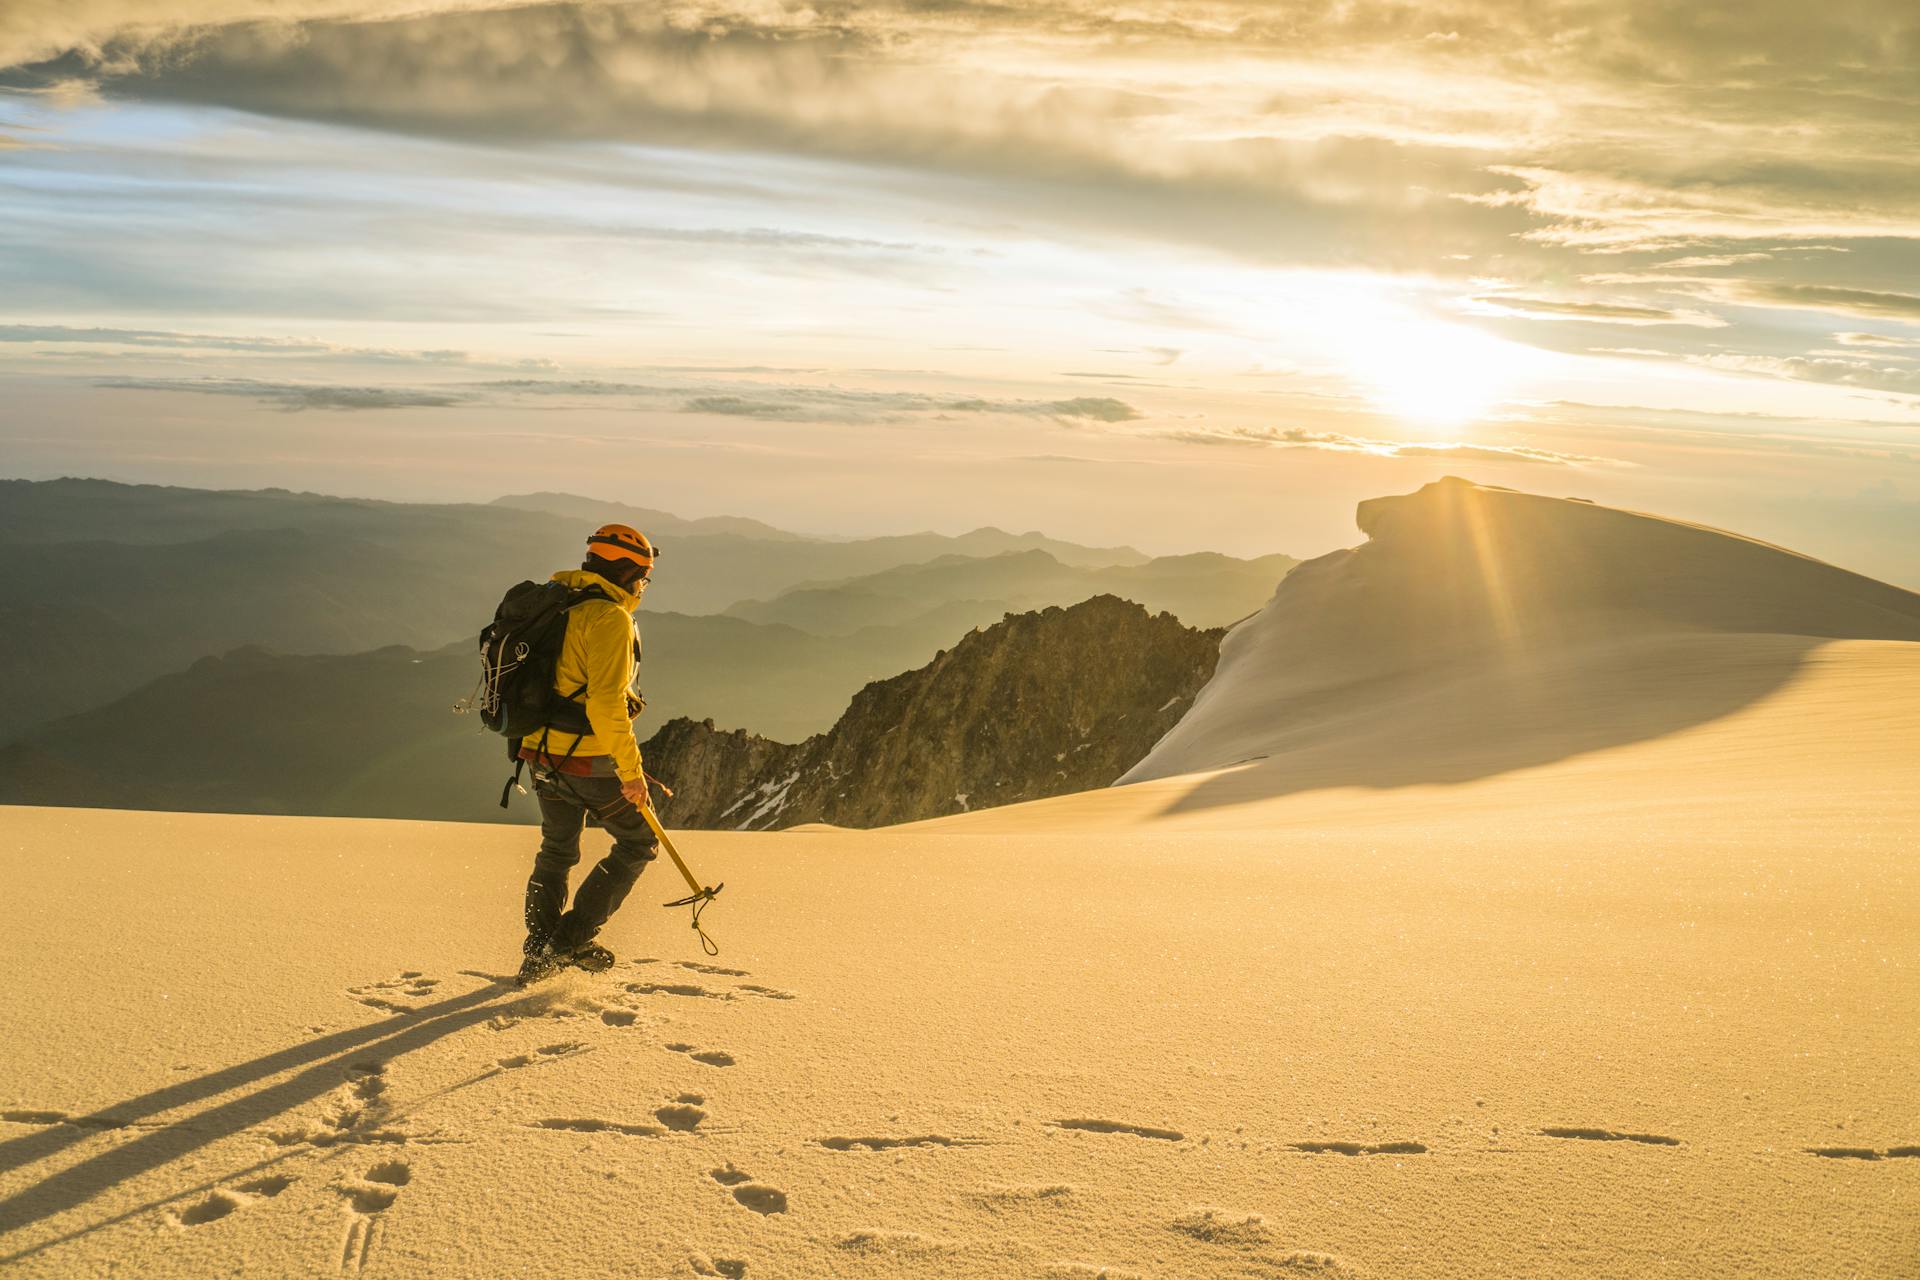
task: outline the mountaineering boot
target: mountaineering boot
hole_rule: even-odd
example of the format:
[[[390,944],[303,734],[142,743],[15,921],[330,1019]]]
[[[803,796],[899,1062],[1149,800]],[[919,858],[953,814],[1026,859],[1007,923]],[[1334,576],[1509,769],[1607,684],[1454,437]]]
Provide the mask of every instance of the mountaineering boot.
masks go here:
[[[529,950],[515,978],[515,987],[523,988],[550,977],[562,967],[564,960],[544,946],[537,950]]]
[[[614,965],[615,957],[609,949],[596,943],[586,942],[561,959],[561,963],[592,973],[604,972]]]

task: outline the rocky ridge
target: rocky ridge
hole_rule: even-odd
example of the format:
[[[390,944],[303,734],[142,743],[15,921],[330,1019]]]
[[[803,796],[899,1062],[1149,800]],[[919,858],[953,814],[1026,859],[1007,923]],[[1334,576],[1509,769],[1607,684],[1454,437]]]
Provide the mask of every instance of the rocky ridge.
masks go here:
[[[999,624],[971,633],[923,667],[864,687],[831,730],[792,745],[682,717],[666,724],[642,746],[650,770],[676,789],[659,807],[664,822],[681,827],[763,830],[819,822],[855,828],[887,825],[1107,786],[1138,762],[1182,716],[1214,670],[1223,629],[1197,630],[1108,594],[1075,605],[1006,616]]]

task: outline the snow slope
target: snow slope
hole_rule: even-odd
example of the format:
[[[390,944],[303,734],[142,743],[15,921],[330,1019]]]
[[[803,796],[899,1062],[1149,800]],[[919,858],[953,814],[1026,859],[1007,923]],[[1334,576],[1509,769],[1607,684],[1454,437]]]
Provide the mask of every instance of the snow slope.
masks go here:
[[[701,956],[658,866],[607,933],[623,964],[521,995],[506,987],[527,835],[478,825],[47,810],[10,811],[9,984],[0,1001],[0,1255],[10,1276],[202,1275],[949,1276],[1626,1275],[1911,1276],[1920,1253],[1920,891],[1912,864],[1920,822],[1909,786],[1803,797],[1789,785],[1694,798],[1658,767],[1598,770],[1558,780],[1560,808],[1512,808],[1480,788],[1391,793],[1361,819],[1269,799],[1270,823],[1210,831],[1153,823],[1088,832],[688,834],[683,843],[701,874],[729,883],[707,920],[724,954]],[[1896,673],[1910,708],[1920,663]]]
[[[1920,1265],[1920,806],[1920,642],[1855,634],[1879,597],[1862,586],[1838,636],[1608,606],[1572,630],[1528,623],[1496,663],[1469,642],[1445,665],[1405,667],[1296,729],[1196,708],[1184,750],[1218,768],[877,832],[688,833],[680,843],[702,876],[729,885],[706,919],[724,953],[709,961],[667,899],[682,889],[658,864],[605,935],[623,963],[521,994],[508,987],[529,833],[477,825],[35,809],[4,810],[6,984],[0,1011],[0,1268],[11,1276],[1206,1277],[1914,1277]],[[1236,701],[1269,691],[1246,666]]]
[[[1679,729],[1728,713],[1788,681],[1820,638],[1920,641],[1920,595],[1737,535],[1649,515],[1445,479],[1409,495],[1362,502],[1357,517],[1367,543],[1308,562],[1287,575],[1267,607],[1228,635],[1213,679],[1181,722],[1120,783],[1219,768],[1253,758],[1287,755],[1318,771],[1383,721],[1440,732],[1441,749],[1416,766],[1395,728],[1359,747],[1376,764],[1355,770],[1354,782],[1407,780],[1394,771],[1460,773],[1438,758],[1497,749],[1508,766]],[[1442,727],[1431,722],[1442,709],[1452,719]]]

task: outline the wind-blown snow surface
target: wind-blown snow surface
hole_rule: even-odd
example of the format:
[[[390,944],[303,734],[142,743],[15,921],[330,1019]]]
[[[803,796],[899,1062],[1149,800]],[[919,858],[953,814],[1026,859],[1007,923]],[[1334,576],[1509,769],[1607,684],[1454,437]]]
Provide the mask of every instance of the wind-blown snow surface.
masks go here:
[[[607,934],[622,964],[520,994],[507,987],[527,834],[476,825],[11,809],[7,987],[0,999],[0,1254],[10,1275],[770,1276],[1913,1276],[1920,1251],[1920,905],[1913,868],[1917,815],[1889,769],[1840,794],[1621,794],[1639,775],[1573,773],[1523,798],[1560,807],[1515,809],[1470,787],[1380,799],[1362,823],[1276,807],[1270,829],[1209,832],[1118,825],[1103,834],[688,833],[683,843],[700,873],[729,883],[706,919],[725,950],[708,962],[679,914],[652,905],[681,890],[655,867]]]
[[[658,864],[604,936],[623,962],[522,993],[509,988],[530,833],[482,825],[5,809],[0,1071],[0,1268],[26,1276],[769,1277],[1914,1277],[1920,1268],[1920,644],[1871,630],[1904,626],[1906,596],[1805,563],[1743,573],[1726,609],[1552,591],[1553,576],[1499,609],[1500,662],[1466,643],[1440,664],[1366,667],[1408,646],[1294,642],[1292,668],[1245,664],[1183,723],[1198,772],[875,832],[687,833],[680,843],[702,877],[728,885],[705,919],[724,951],[710,961],[667,900],[684,889]],[[1265,721],[1226,714],[1312,670],[1338,691]],[[1360,583],[1405,583],[1404,564],[1374,556]],[[1784,580],[1799,606],[1754,609]],[[1632,556],[1591,562],[1616,583]]]

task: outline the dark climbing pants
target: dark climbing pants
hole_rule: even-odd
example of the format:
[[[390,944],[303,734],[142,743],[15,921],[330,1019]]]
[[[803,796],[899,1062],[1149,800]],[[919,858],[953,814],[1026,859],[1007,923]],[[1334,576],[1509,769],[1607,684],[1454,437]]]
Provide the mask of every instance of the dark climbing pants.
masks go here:
[[[525,915],[528,934],[525,946],[530,955],[549,943],[557,953],[571,951],[591,941],[625,899],[648,862],[656,858],[658,839],[639,810],[622,795],[617,778],[540,774],[533,781],[540,807],[542,840],[526,890]],[[581,857],[580,838],[589,813],[613,838],[612,850],[592,868],[574,895],[571,910],[565,910],[571,872]]]

